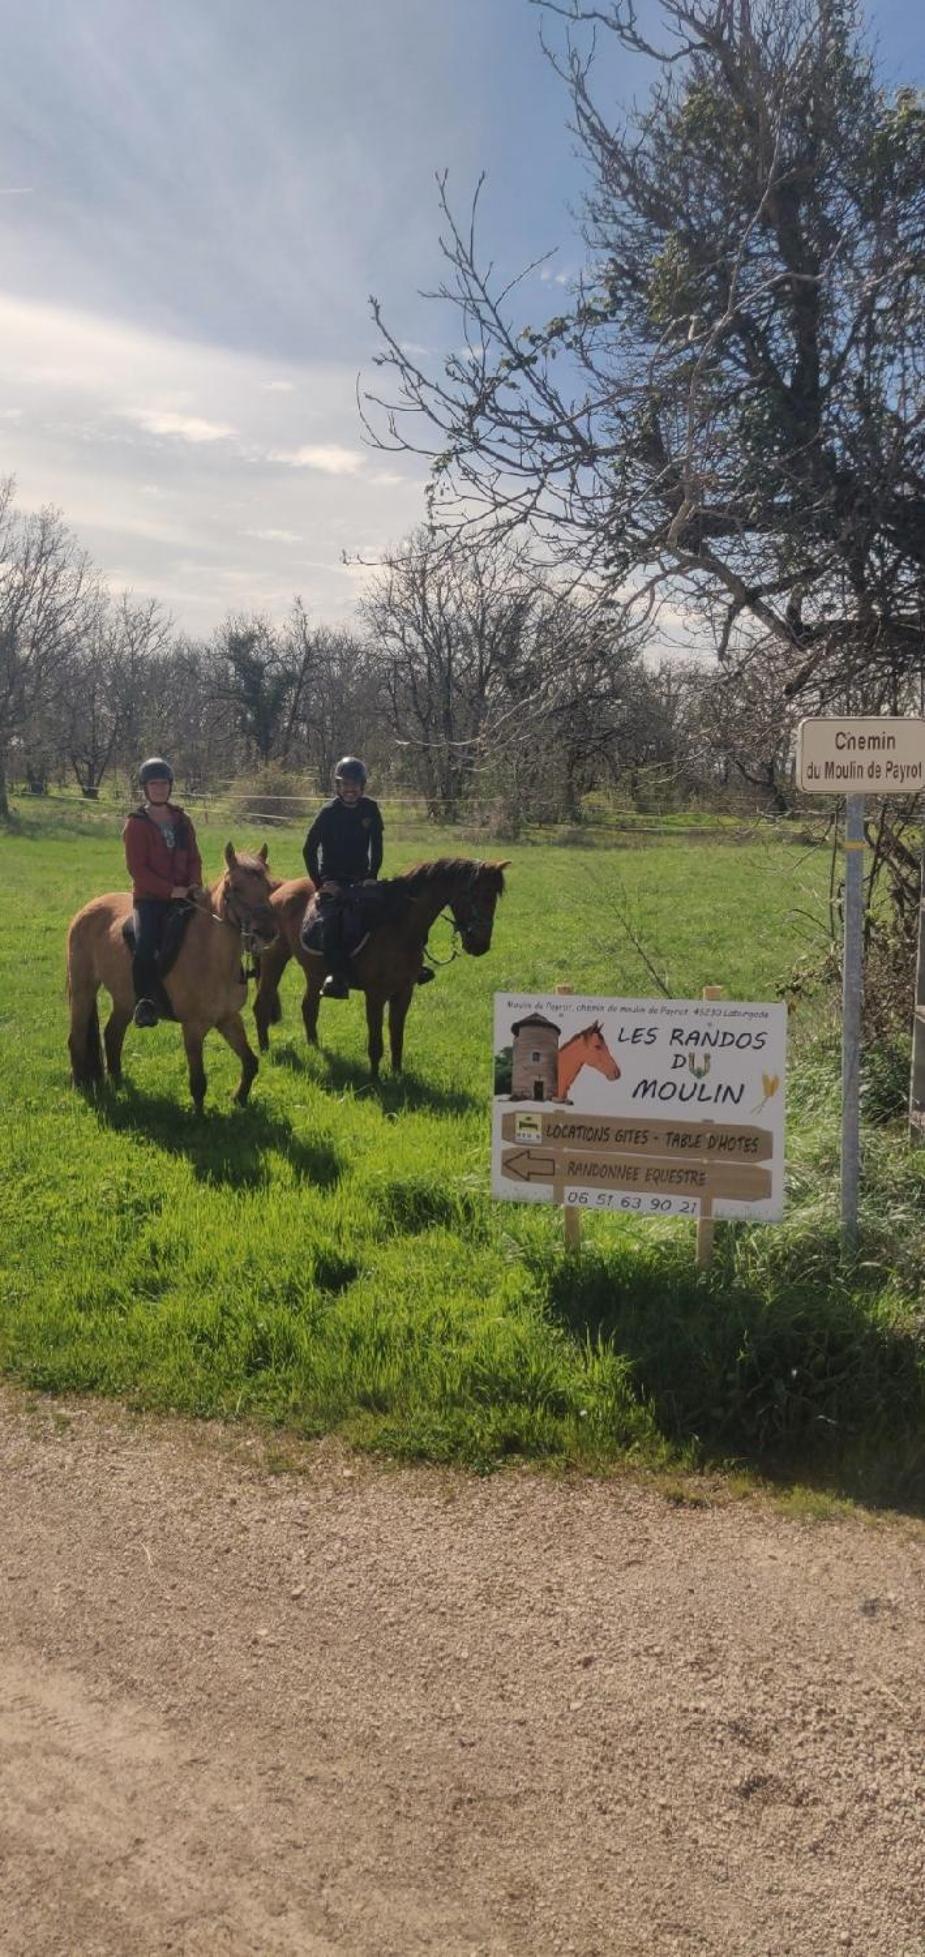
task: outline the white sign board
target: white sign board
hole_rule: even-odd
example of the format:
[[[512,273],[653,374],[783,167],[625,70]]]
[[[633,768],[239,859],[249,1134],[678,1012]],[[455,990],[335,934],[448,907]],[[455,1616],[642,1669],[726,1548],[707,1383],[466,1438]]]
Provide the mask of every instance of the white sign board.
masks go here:
[[[925,719],[908,717],[804,718],[797,730],[797,783],[804,792],[882,797],[913,794],[925,788]]]
[[[492,1186],[495,1197],[531,1202],[554,1201],[585,1209],[774,1221],[783,1213],[786,1006],[778,1004],[496,994],[495,998]]]

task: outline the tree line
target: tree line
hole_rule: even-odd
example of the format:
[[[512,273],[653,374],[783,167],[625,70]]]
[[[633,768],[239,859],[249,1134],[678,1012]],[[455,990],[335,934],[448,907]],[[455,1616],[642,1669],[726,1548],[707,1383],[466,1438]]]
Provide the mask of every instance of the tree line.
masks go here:
[[[67,781],[92,801],[109,781],[125,788],[145,752],[168,753],[186,792],[210,794],[243,779],[282,797],[293,788],[325,789],[341,752],[362,752],[381,787],[420,796],[434,819],[452,821],[472,811],[493,812],[508,830],[529,821],[579,821],[583,797],[596,788],[620,789],[631,801],[717,799],[734,791],[779,810],[788,806],[788,736],[778,703],[686,660],[646,660],[647,633],[620,608],[589,600],[580,586],[540,568],[524,547],[493,537],[462,547],[422,528],[377,566],[351,626],[313,624],[298,597],[282,623],[254,614],[231,615],[204,641],[176,631],[158,600],[111,594],[58,511],[21,512],[7,482],[0,503],[0,813],[9,814],[9,785],[37,796]]]

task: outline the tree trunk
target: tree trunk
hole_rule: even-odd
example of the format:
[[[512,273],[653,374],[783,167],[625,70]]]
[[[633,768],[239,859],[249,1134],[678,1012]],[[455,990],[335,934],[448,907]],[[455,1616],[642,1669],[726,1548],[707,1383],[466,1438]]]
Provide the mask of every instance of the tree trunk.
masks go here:
[[[11,817],[11,811],[8,798],[6,764],[6,753],[4,748],[0,745],[0,821],[9,821]]]

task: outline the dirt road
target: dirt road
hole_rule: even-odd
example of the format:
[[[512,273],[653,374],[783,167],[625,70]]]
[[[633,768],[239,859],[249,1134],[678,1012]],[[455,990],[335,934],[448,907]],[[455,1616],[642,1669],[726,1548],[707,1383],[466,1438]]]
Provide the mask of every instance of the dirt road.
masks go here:
[[[692,1510],[628,1483],[563,1483],[520,1474],[488,1481],[370,1467],[327,1445],[306,1453],[303,1473],[269,1474],[260,1445],[98,1408],[38,1406],[3,1388],[0,1398],[0,1941],[3,1957],[213,1957],[418,1957],[644,1956],[674,1952],[925,1957],[925,1611],[925,1530],[910,1522],[798,1524],[753,1501]]]

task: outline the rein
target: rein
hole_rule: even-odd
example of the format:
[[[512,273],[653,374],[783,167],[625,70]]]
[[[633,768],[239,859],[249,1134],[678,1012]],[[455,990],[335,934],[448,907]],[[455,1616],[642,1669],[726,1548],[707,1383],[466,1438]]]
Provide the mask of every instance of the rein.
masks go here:
[[[460,954],[462,939],[460,928],[451,911],[444,908],[433,922],[445,921],[451,926],[452,936],[451,948],[448,956],[444,958],[437,957],[425,942],[423,949],[423,958],[434,969],[450,966]]]

